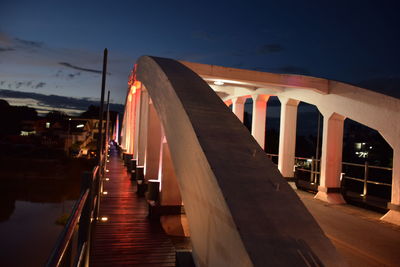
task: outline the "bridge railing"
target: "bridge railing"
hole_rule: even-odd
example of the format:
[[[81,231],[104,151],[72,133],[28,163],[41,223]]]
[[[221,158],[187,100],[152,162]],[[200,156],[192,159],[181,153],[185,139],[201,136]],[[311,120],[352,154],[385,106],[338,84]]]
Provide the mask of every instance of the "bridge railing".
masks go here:
[[[341,180],[345,179],[362,183],[362,192],[360,195],[365,198],[368,194],[368,185],[377,185],[386,187],[391,188],[392,185],[390,181],[377,181],[380,180],[384,180],[386,176],[388,180],[391,179],[392,168],[386,167],[369,165],[368,161],[363,164],[352,163],[346,162],[342,162],[342,173]],[[295,165],[294,167],[298,175],[307,180],[312,185],[319,185],[320,165],[320,159],[301,157],[295,157]],[[267,153],[268,158],[270,158],[277,165],[279,155],[277,154]],[[370,174],[375,171],[375,175]],[[386,174],[383,172],[391,172]],[[375,176],[378,178],[373,178]]]
[[[386,182],[378,181],[377,179],[383,180],[387,176],[390,181],[391,175],[392,168],[387,167],[375,166],[369,165],[368,161],[363,164],[360,164],[344,162],[342,164],[342,170],[343,172],[342,179],[345,179],[360,182],[363,184],[363,187],[361,196],[365,198],[368,194],[368,185],[371,184],[383,186],[390,188],[392,187],[391,181]],[[350,172],[350,167],[356,167],[358,170],[358,172]],[[373,173],[374,171],[376,176],[377,174],[379,178],[373,178],[371,174]],[[357,174],[362,177],[354,177],[356,173]],[[387,173],[385,176],[385,171]],[[375,172],[379,171],[379,173]]]
[[[92,172],[84,172],[82,177],[81,194],[74,207],[65,227],[59,237],[47,261],[46,266],[50,267],[57,266],[87,266],[88,264],[90,244],[91,229],[93,218],[97,218],[99,205],[100,201],[101,183],[102,172],[100,167],[96,166]]]

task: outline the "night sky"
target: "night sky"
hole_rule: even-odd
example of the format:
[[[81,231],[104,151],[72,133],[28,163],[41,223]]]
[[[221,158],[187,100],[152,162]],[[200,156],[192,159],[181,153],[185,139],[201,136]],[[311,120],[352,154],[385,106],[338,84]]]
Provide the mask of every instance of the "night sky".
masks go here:
[[[400,5],[393,1],[189,1],[64,1],[0,0],[0,89],[91,99],[99,99],[101,77],[102,51],[106,46],[109,50],[109,71],[107,89],[111,90],[113,103],[123,103],[127,86],[127,78],[136,59],[142,55],[151,55],[209,64],[270,72],[302,74],[342,81],[363,86],[398,97],[400,96],[400,17],[398,13]]]

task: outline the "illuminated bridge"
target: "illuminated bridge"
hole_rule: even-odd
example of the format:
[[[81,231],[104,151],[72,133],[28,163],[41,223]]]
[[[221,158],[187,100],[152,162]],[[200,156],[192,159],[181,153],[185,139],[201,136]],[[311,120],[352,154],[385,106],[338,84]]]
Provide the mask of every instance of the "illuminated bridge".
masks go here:
[[[392,190],[389,210],[380,220],[400,225],[400,116],[400,100],[364,89],[339,82],[305,76],[276,74],[244,70],[151,57],[140,57],[130,78],[121,132],[120,148],[133,180],[134,188],[127,184],[131,181],[125,170],[115,157],[108,163],[111,176],[124,177],[124,182],[115,182],[107,191],[117,192],[113,198],[104,195],[97,216],[99,221],[92,232],[91,263],[99,266],[106,265],[108,257],[100,256],[114,253],[116,263],[126,257],[129,264],[144,263],[127,256],[129,250],[148,245],[156,252],[148,261],[155,266],[162,266],[161,261],[157,263],[157,253],[169,259],[165,266],[176,260],[157,225],[154,245],[146,241],[149,236],[144,222],[133,216],[147,216],[147,204],[151,219],[161,216],[160,223],[167,234],[186,236],[190,233],[191,253],[195,266],[346,266],[345,261],[332,244],[333,238],[327,236],[288,183],[294,178],[297,110],[300,101],[316,106],[323,116],[323,124],[321,157],[317,161],[319,166],[316,199],[333,204],[345,204],[340,190],[342,171],[342,155],[344,120],[348,118],[378,131],[393,149]],[[281,104],[278,162],[277,167],[264,151],[265,129],[267,102],[270,96],[277,96]],[[244,104],[247,98],[252,98],[253,105],[251,133],[243,124]],[[110,227],[100,223],[102,214],[117,216],[115,223],[109,221]],[[377,266],[388,263],[387,259],[370,259]],[[125,243],[132,236],[137,238],[137,245]],[[106,232],[119,235],[112,243]],[[138,209],[132,202],[145,201]],[[124,245],[123,251],[117,252],[116,247]],[[139,197],[147,189],[146,198]],[[135,229],[144,235],[134,234]]]

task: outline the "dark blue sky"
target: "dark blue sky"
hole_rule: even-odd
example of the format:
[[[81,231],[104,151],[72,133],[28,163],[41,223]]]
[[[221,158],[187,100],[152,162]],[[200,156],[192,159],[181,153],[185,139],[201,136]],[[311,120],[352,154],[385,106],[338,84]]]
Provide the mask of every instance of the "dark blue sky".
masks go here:
[[[0,89],[5,89],[79,97],[97,98],[99,94],[100,76],[102,49],[107,46],[110,53],[108,87],[111,91],[114,102],[123,103],[130,68],[140,55],[153,55],[203,63],[273,72],[305,74],[369,86],[394,95],[400,95],[396,89],[400,82],[400,33],[399,4],[393,1],[199,1],[39,1],[0,0]]]

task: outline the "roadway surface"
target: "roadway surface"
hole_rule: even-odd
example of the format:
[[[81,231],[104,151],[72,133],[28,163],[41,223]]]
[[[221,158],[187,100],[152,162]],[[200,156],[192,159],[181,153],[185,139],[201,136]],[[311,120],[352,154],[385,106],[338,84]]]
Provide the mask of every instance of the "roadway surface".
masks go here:
[[[382,214],[347,205],[330,205],[321,201],[313,199],[313,194],[298,190],[296,191],[305,205],[320,225],[324,232],[331,240],[337,249],[343,256],[351,266],[400,266],[400,227],[379,221]]]

